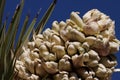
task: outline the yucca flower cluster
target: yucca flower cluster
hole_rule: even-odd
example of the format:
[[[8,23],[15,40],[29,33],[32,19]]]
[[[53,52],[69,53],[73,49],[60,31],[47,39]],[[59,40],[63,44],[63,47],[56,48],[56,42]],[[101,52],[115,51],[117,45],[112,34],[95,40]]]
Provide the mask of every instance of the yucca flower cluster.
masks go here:
[[[115,67],[117,64],[116,58],[114,54],[115,53],[119,50],[119,44],[120,46],[119,40],[116,39],[115,34],[115,30],[114,21],[111,20],[108,16],[103,13],[102,13],[96,9],[94,9],[89,11],[84,15],[82,19],[78,16],[79,12],[71,12],[70,17],[70,19],[67,19],[66,22],[62,21],[61,22],[55,21],[52,24],[52,29],[48,28],[41,34],[33,35],[33,39],[32,41],[27,43],[27,44],[28,45],[23,47],[23,52],[22,54],[16,62],[15,69],[15,71],[19,73],[18,74],[17,78],[19,79],[30,80],[109,80],[109,79],[114,71]]]

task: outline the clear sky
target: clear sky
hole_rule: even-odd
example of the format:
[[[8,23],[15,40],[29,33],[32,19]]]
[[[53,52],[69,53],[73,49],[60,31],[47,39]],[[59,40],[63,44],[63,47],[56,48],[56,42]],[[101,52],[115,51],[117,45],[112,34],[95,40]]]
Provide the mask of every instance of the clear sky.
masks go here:
[[[55,20],[59,21],[63,20],[64,21],[69,18],[71,12],[74,11],[78,11],[82,14],[79,15],[82,17],[88,10],[95,9],[95,8],[106,14],[110,16],[112,20],[116,21],[115,22],[116,27],[115,28],[116,32],[116,36],[120,41],[120,1],[118,0],[58,0],[58,1],[53,13],[50,18],[45,28],[50,27],[51,27],[52,22]],[[24,19],[28,12],[30,13],[30,21],[31,21],[37,12],[40,8],[42,9],[38,20],[42,19],[41,18],[41,17],[46,10],[49,6],[52,1],[53,0],[25,0],[25,3],[23,11],[20,25],[22,24]],[[5,16],[9,13],[9,18],[8,23],[10,19],[13,14],[17,4],[21,1],[19,0],[6,0],[6,5],[4,13],[4,17]],[[120,80],[120,73],[114,73],[112,79],[113,80]],[[117,55],[118,61],[118,65],[119,66],[116,66],[120,68],[120,51],[115,55]]]

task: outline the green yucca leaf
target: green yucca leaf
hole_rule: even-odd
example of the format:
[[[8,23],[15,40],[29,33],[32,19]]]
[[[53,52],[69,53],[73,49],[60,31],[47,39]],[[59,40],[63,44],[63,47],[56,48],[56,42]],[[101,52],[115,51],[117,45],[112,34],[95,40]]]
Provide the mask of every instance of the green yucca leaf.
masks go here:
[[[50,16],[56,4],[57,0],[54,0],[53,3],[52,2],[50,6],[44,15],[41,20],[38,24],[36,30],[35,29],[36,34],[41,33],[44,27]]]
[[[6,26],[8,25],[6,25],[8,18],[8,16],[6,16],[6,18],[1,28],[0,33],[0,45],[1,43],[0,47],[1,47],[5,39],[5,36],[6,32],[5,34],[6,30]]]
[[[22,37],[23,37],[27,28],[28,23],[29,19],[29,14],[28,14],[25,19],[22,27],[18,41],[16,47],[16,52],[20,46],[22,41]]]
[[[3,27],[1,27],[0,30],[0,37],[1,37],[3,29]]]
[[[6,0],[0,0],[0,29],[2,25],[2,18],[4,10],[4,8]]]
[[[13,40],[12,41],[13,41],[12,46],[14,47],[15,37],[16,37],[16,34],[18,30],[18,27],[20,22],[20,17],[21,17],[22,9],[23,9],[24,2],[21,3],[22,4],[21,6],[20,11],[19,10],[18,17],[16,18],[16,23],[15,23],[15,32],[14,32],[15,35],[13,35]],[[22,3],[23,3],[23,4]]]
[[[13,59],[10,60],[10,65],[9,63],[8,69],[6,73],[7,77],[6,75],[6,80],[9,80],[7,79],[12,80],[13,80],[14,74],[15,76],[14,71],[16,59],[14,55]],[[13,54],[14,54],[12,50],[11,52]],[[12,74],[12,75],[11,76],[11,74]]]
[[[2,44],[2,40],[3,42],[5,38],[5,33],[6,25],[6,21],[5,21],[2,28],[1,27],[0,36],[0,44]],[[0,45],[0,46],[1,46],[2,45]]]
[[[6,32],[6,26],[7,18],[5,21],[2,26],[2,19],[3,13],[5,2],[5,0],[0,0],[0,80],[13,80],[14,75],[15,76],[14,72],[16,59],[18,58],[17,55],[20,55],[22,51],[22,46],[25,45],[26,41],[28,41],[29,38],[31,33],[32,32],[37,20],[38,16],[40,12],[38,12],[34,19],[33,19],[31,23],[28,27],[27,29],[27,27],[29,19],[29,15],[27,15],[25,19],[22,27],[21,32],[20,34],[17,42],[15,40],[18,29],[19,23],[20,23],[20,19],[24,3],[24,0],[21,0],[21,1],[20,5],[18,5],[12,18],[10,25],[9,24],[8,28]],[[48,19],[54,8],[57,0],[54,0],[53,2],[39,23],[37,28],[35,32],[35,33],[39,34],[37,33],[41,32]],[[16,46],[15,47],[15,42],[16,42]]]
[[[8,31],[6,35],[6,38],[4,44],[5,46],[6,44],[5,48],[6,47],[5,53],[8,53],[8,50],[9,52],[12,46],[14,41],[14,36],[17,34],[15,34],[18,27],[19,19],[21,12],[21,11],[23,7],[23,1],[25,0],[22,0],[21,3],[17,8],[14,15],[11,23],[8,29]]]
[[[0,50],[2,47],[2,45],[5,39],[5,31],[6,27],[7,17],[1,29],[0,34],[0,42],[1,46],[0,44]],[[1,58],[2,54],[1,56],[2,53],[0,53],[0,60]],[[1,52],[1,49],[0,51]]]
[[[13,30],[14,33],[13,33],[13,36],[12,36],[12,43],[11,43],[12,44],[11,47],[13,47],[14,48],[15,37],[16,37],[16,34],[18,29],[18,26],[20,21],[20,17],[22,12],[23,6],[24,5],[24,0],[21,0],[21,4],[20,4],[20,7],[18,6],[18,8],[19,10],[18,10],[18,13],[15,20],[15,22],[13,26],[13,28],[16,28]],[[9,66],[9,70],[8,70],[10,72],[11,71],[12,74],[14,67],[12,67],[14,65],[14,58],[10,61],[10,64],[8,65]],[[14,55],[14,49],[10,49],[10,51],[13,51],[11,52],[11,56],[13,54],[13,55],[16,56]],[[9,53],[8,56],[9,56]],[[10,59],[7,59],[10,60]],[[12,68],[11,68],[12,67]],[[13,69],[12,69],[13,68]],[[8,72],[7,72],[8,73]]]
[[[4,27],[1,27],[0,30],[0,38],[1,38]]]
[[[15,52],[17,57],[20,55],[20,51],[22,46],[26,44],[24,43],[27,42],[32,31],[36,22],[37,18],[36,16],[32,21],[28,28],[26,32],[22,37],[20,41],[21,41],[18,48],[17,48]]]
[[[15,14],[15,16],[14,16],[10,26],[9,27],[8,33],[6,34],[5,45],[6,45],[5,48],[6,46],[5,54],[9,55],[8,56],[10,55],[6,53],[10,53],[9,52],[13,46],[16,34],[16,30],[17,32],[19,22],[22,9],[23,8],[24,0],[22,0],[21,3],[17,8]],[[9,59],[8,60],[9,62]]]
[[[27,41],[33,29],[37,19],[37,17],[35,17],[29,26],[29,27],[22,39],[22,41]]]
[[[1,44],[0,49],[1,58],[0,59],[1,59],[1,63],[0,64],[2,65],[0,69],[2,69],[0,73],[3,75],[1,76],[0,77],[0,78],[5,80],[9,80],[9,75],[11,76],[13,74],[11,74],[8,75],[9,72],[12,72],[13,73],[13,69],[11,69],[15,67],[9,65],[13,65],[14,61],[13,63],[14,57],[13,59],[12,55],[10,51],[14,49],[12,49],[13,47],[13,45],[15,41],[13,40],[15,40],[16,32],[17,31],[20,18],[20,17],[22,10],[24,2],[24,0],[21,0],[21,3],[17,8],[14,15],[11,23],[8,29],[8,31],[5,37],[5,41],[4,39],[3,44]]]

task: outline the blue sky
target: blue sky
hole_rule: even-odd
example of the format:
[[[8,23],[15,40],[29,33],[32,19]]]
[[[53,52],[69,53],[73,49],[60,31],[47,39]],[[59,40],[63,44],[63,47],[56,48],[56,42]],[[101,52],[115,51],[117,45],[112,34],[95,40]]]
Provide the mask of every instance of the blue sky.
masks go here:
[[[79,11],[80,13],[81,18],[88,10],[95,9],[95,8],[106,14],[110,16],[113,21],[114,19],[115,23],[116,36],[120,41],[120,7],[119,0],[58,0],[57,4],[46,26],[45,27],[45,28],[50,27],[51,27],[52,22],[55,20],[59,21],[63,20],[64,21],[69,18],[71,12],[74,11]],[[42,9],[40,15],[38,19],[39,21],[41,18],[41,17],[49,6],[52,1],[53,0],[25,0],[25,4],[23,10],[20,26],[22,24],[24,19],[28,12],[30,12],[30,21],[32,20],[37,12],[40,8]],[[4,13],[4,17],[5,16],[9,13],[9,18],[8,23],[11,18],[11,17],[13,14],[17,4],[21,1],[19,0],[6,0],[6,5]],[[120,80],[120,73],[114,73],[113,76],[112,80]],[[117,55],[118,61],[118,65],[119,66],[116,66],[120,68],[120,51],[115,55]]]

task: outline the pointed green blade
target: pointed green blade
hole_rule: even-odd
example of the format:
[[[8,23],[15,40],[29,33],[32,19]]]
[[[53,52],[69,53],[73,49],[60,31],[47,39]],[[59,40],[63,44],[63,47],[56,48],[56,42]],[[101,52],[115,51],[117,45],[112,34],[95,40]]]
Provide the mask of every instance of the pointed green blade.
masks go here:
[[[10,50],[13,45],[15,39],[16,33],[16,32],[18,28],[19,23],[21,14],[23,8],[24,2],[24,0],[21,0],[21,4],[17,7],[15,14],[13,17],[12,21],[8,29],[8,31],[6,35],[6,39],[5,40],[4,45],[7,45],[5,46],[6,48],[6,52],[4,53],[8,53],[9,50],[10,52]]]
[[[6,0],[0,0],[0,29],[2,25],[2,18],[4,10],[4,8]]]
[[[3,27],[1,28],[0,35],[0,44],[2,44],[2,41],[4,41],[5,33],[6,26],[6,22],[5,20]],[[0,45],[0,46],[1,46],[2,45]]]
[[[7,80],[9,80],[9,77],[11,77],[12,74],[13,76],[13,70],[11,69],[15,66],[10,67],[12,66],[9,66],[15,63],[10,61],[13,61],[14,59],[15,58],[11,57],[11,52],[9,51],[11,51],[13,47],[12,47],[14,42],[15,42],[16,31],[17,31],[19,23],[22,10],[24,4],[24,0],[21,0],[21,3],[16,10],[11,23],[8,29],[7,33],[5,37],[5,40],[4,40],[2,45],[0,47],[1,59],[0,57],[1,61],[0,64],[4,64],[1,66],[3,69],[2,73],[1,71],[0,74],[2,74],[2,76],[0,76],[0,79]],[[10,75],[9,72],[12,72]],[[9,73],[9,76],[8,75]]]
[[[22,41],[22,37],[23,37],[27,28],[28,23],[29,19],[29,14],[28,14],[25,19],[20,33],[18,41],[16,46],[16,50],[18,50],[19,46],[20,46]]]
[[[54,8],[56,4],[57,0],[54,0],[51,4],[46,12],[39,23],[38,24],[35,31],[37,35],[38,34],[41,33],[44,27],[50,16],[53,11]]]
[[[7,17],[6,20],[5,20],[3,25],[0,31],[0,45],[1,43],[0,48],[3,43],[5,39],[5,33],[6,29],[5,31],[6,27]],[[1,52],[0,54],[1,56]]]
[[[22,37],[20,41],[20,43],[15,51],[16,58],[17,56],[18,58],[21,53],[20,51],[23,45],[25,45],[25,42],[26,44],[28,40],[33,29],[36,23],[37,19],[37,17],[35,17],[32,21],[24,35]]]

